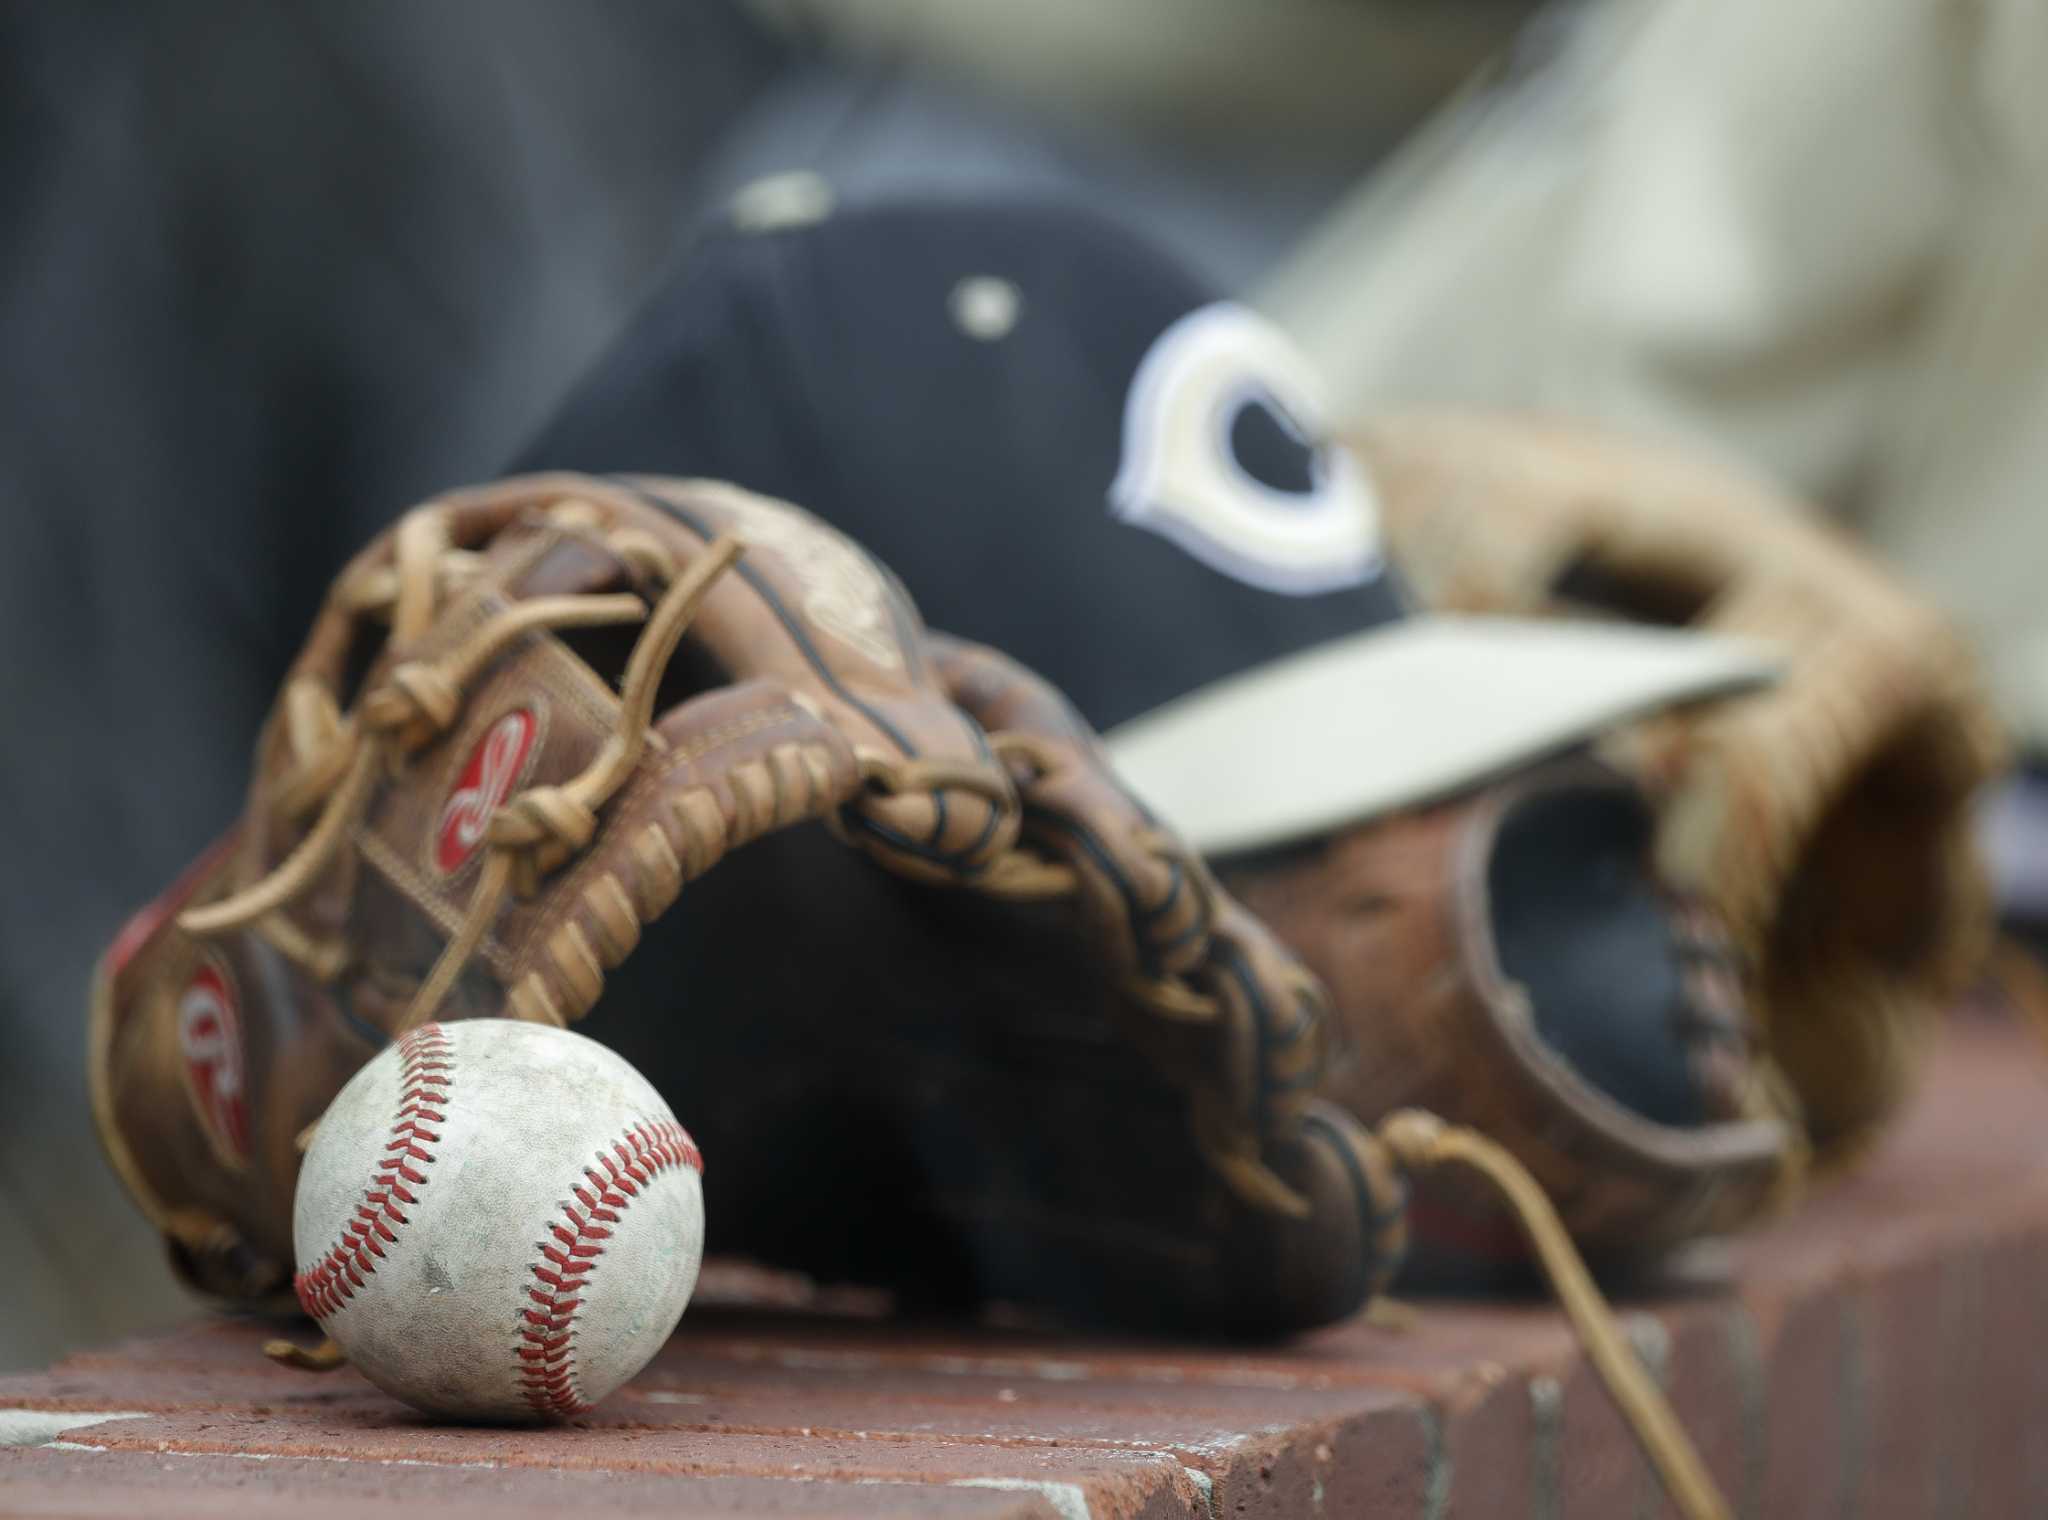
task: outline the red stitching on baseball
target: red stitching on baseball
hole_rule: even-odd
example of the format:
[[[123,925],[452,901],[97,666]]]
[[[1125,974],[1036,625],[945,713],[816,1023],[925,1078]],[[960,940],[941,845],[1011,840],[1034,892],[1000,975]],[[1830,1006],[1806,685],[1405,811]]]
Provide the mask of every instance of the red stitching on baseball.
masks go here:
[[[626,1207],[658,1174],[686,1166],[702,1173],[702,1158],[688,1135],[673,1118],[638,1123],[608,1150],[599,1150],[571,1191],[574,1199],[561,1202],[562,1218],[546,1225],[547,1237],[536,1243],[542,1258],[530,1266],[534,1282],[526,1291],[530,1306],[521,1311],[520,1344],[515,1348],[521,1385],[530,1406],[544,1415],[569,1416],[588,1408],[577,1387],[573,1357],[576,1313],[588,1278]]]
[[[318,1262],[295,1275],[294,1288],[302,1309],[316,1321],[327,1319],[348,1303],[385,1257],[384,1245],[396,1242],[396,1228],[410,1222],[402,1206],[418,1203],[417,1189],[429,1180],[424,1169],[436,1158],[427,1147],[438,1143],[451,1085],[452,1047],[440,1024],[426,1024],[400,1040],[401,1088],[390,1138],[353,1217],[342,1228],[338,1240]]]

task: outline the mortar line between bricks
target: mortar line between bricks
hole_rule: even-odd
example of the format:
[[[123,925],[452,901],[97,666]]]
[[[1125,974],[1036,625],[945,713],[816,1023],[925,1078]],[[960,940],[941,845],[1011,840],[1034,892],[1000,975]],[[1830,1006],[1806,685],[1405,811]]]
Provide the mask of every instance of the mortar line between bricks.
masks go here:
[[[1261,1437],[1292,1435],[1297,1427],[1282,1424],[1233,1433],[1216,1441],[1175,1445],[1150,1437],[1121,1438],[1062,1434],[1045,1435],[860,1429],[822,1425],[795,1426],[729,1423],[621,1424],[603,1426],[607,1432],[688,1435],[694,1437],[789,1438],[868,1443],[908,1443],[1011,1450],[1056,1449],[1151,1454],[1169,1458],[1181,1466],[1193,1461],[1227,1464],[1231,1453]]]
[[[1277,1366],[1201,1366],[1180,1362],[1137,1363],[1121,1356],[1093,1359],[1059,1358],[974,1358],[874,1350],[825,1350],[753,1344],[721,1347],[692,1343],[688,1348],[693,1358],[749,1365],[769,1364],[788,1371],[885,1372],[1053,1383],[1108,1381],[1259,1389],[1325,1391],[1351,1387],[1397,1387],[1404,1373],[1320,1362],[1312,1372],[1294,1371]]]
[[[1441,1520],[1447,1514],[1452,1492],[1453,1475],[1443,1415],[1435,1405],[1422,1405],[1416,1411],[1424,1437],[1427,1466],[1423,1514],[1424,1520]]]
[[[609,1432],[686,1435],[694,1437],[785,1438],[888,1443],[912,1443],[1009,1450],[1060,1449],[1152,1453],[1171,1457],[1181,1466],[1196,1461],[1227,1468],[1238,1449],[1263,1437],[1287,1437],[1297,1428],[1289,1424],[1271,1424],[1229,1433],[1211,1440],[1163,1444],[1156,1436],[1112,1437],[1064,1433],[1044,1434],[855,1428],[815,1424],[807,1426],[730,1422],[697,1422],[653,1423],[621,1422],[602,1427]],[[241,1413],[241,1406],[191,1404],[156,1406],[145,1400],[131,1400],[140,1407],[115,1418],[206,1413],[229,1415]],[[0,1406],[0,1414],[17,1407],[24,1413],[66,1414],[74,1411],[52,1402],[36,1406]],[[1061,1413],[1071,1413],[1076,1406],[1062,1406]]]
[[[1964,1516],[1974,1513],[1973,1465],[1958,1454],[1965,1444],[1974,1414],[1964,1394],[1972,1361],[1983,1353],[1981,1342],[1986,1255],[1974,1242],[1943,1263],[1937,1275],[1936,1344],[1943,1349],[1936,1366],[1936,1449],[1925,1510],[1929,1516]]]
[[[93,1411],[110,1401],[103,1397],[60,1395],[30,1400],[0,1400],[0,1415],[14,1412],[60,1414]],[[202,1412],[228,1414],[244,1411],[247,1406],[245,1402],[169,1401],[140,1397],[132,1397],[122,1401],[136,1413],[145,1415]]]
[[[1054,1371],[1035,1371],[1024,1361],[976,1358],[972,1366],[956,1365],[969,1359],[940,1357],[921,1359],[896,1353],[790,1351],[785,1355],[760,1350],[726,1355],[695,1344],[678,1345],[692,1357],[744,1366],[771,1366],[787,1372],[892,1373],[954,1378],[985,1377],[996,1383],[1129,1386],[1164,1385],[1200,1392],[1205,1389],[1340,1394],[1350,1391],[1382,1392],[1411,1402],[1428,1399],[1411,1369],[1318,1361],[1312,1371],[1290,1372],[1277,1367],[1201,1368],[1170,1362],[1133,1364],[1119,1357],[1090,1361],[1045,1361]],[[224,1368],[215,1360],[161,1358],[150,1352],[150,1373],[168,1376],[179,1371],[216,1378]],[[51,1370],[53,1375],[130,1371],[117,1357],[78,1357]],[[736,1397],[754,1391],[750,1386],[719,1382],[716,1377],[689,1379],[689,1389]],[[873,1396],[879,1401],[950,1402],[949,1395],[934,1391],[885,1390]],[[1553,1367],[1555,1358],[1546,1353],[1502,1369],[1510,1376],[1524,1376]],[[251,1351],[250,1376],[263,1379],[272,1369]],[[621,1391],[628,1397],[665,1386],[635,1384]],[[1426,1384],[1457,1376],[1454,1370],[1422,1379]],[[964,1395],[959,1402],[983,1403],[984,1395]],[[1569,1337],[1561,1322],[1558,1328],[1561,1346]],[[37,1404],[49,1406],[53,1400],[38,1396]]]
[[[1220,1441],[1176,1446],[1145,1437],[1121,1438],[1068,1435],[1005,1435],[949,1432],[863,1430],[825,1426],[726,1425],[678,1424],[674,1425],[607,1425],[606,1433],[687,1436],[693,1439],[720,1438],[836,1441],[851,1444],[910,1444],[1021,1452],[1052,1450],[1103,1453],[1109,1455],[1156,1455],[1211,1482],[1218,1473],[1228,1474],[1238,1449],[1264,1436],[1289,1436],[1295,1427],[1275,1426],[1230,1436]],[[286,1452],[260,1453],[236,1452],[251,1457],[295,1457],[302,1454]],[[143,1451],[144,1447],[119,1445],[79,1449]]]
[[[1170,1449],[1159,1450],[1156,1454],[1166,1460],[1175,1462],[1201,1498],[1203,1507],[1203,1520],[1218,1520],[1214,1479],[1209,1472],[1188,1466]]]
[[[1768,1469],[1769,1437],[1769,1383],[1759,1326],[1748,1305],[1739,1300],[1732,1304],[1724,1343],[1736,1381],[1739,1429],[1742,1442],[1742,1490],[1737,1500],[1738,1513],[1748,1520],[1762,1520],[1763,1493]]]
[[[0,1409],[0,1450],[13,1450],[47,1445],[75,1431],[82,1431],[117,1422],[148,1417],[148,1411],[139,1410],[82,1407],[68,1410]]]
[[[774,1482],[851,1487],[898,1487],[916,1490],[942,1486],[998,1489],[1034,1493],[1046,1499],[1062,1520],[1093,1520],[1085,1485],[1069,1481],[992,1477],[938,1479],[881,1477],[776,1471],[747,1474],[674,1474],[678,1477],[744,1476]],[[230,1460],[257,1463],[317,1463],[361,1467],[491,1471],[532,1468],[536,1464],[491,1461],[356,1457],[323,1453],[257,1453],[229,1450],[207,1451],[178,1448],[122,1448],[57,1440],[29,1449],[71,1453],[124,1455],[201,1460]],[[628,1472],[630,1468],[595,1468],[583,1470],[591,1474]]]
[[[1661,1392],[1668,1396],[1670,1392],[1671,1335],[1667,1326],[1655,1314],[1643,1311],[1630,1311],[1623,1320],[1624,1331],[1649,1377]],[[1651,1520],[1664,1495],[1664,1490],[1648,1454],[1635,1441],[1640,1462],[1636,1503],[1637,1520]]]
[[[1858,1281],[1842,1299],[1836,1319],[1840,1348],[1839,1436],[1838,1513],[1846,1520],[1858,1520],[1855,1499],[1867,1456],[1868,1436],[1868,1369],[1865,1319],[1868,1311],[1868,1286]]]
[[[440,1460],[428,1458],[387,1458],[359,1457],[325,1453],[269,1453],[230,1449],[197,1449],[169,1446],[132,1447],[54,1440],[29,1449],[77,1453],[135,1455],[155,1458],[222,1459],[262,1463],[277,1462],[315,1462],[359,1466],[494,1470],[526,1464],[471,1460]]]
[[[1276,1393],[1341,1398],[1359,1394],[1389,1394],[1412,1402],[1417,1396],[1408,1384],[1275,1387],[1229,1387],[1214,1383],[1166,1385],[1160,1379],[1143,1382],[1105,1377],[1078,1381],[1056,1401],[1059,1408],[1115,1415],[1129,1412],[1134,1402],[1143,1403],[1150,1389],[1167,1386],[1185,1390],[1188,1396],[1172,1406],[1176,1416],[1221,1418],[1243,1413],[1241,1406],[1219,1396],[1224,1393]],[[988,1408],[1011,1410],[1038,1407],[1004,1397],[1021,1380],[1010,1380],[980,1393],[941,1388],[879,1388],[852,1380],[829,1390],[837,1396],[858,1396],[865,1404],[961,1410]],[[679,1381],[687,1386],[629,1384],[617,1396],[625,1405],[636,1401],[681,1402],[675,1395],[687,1395],[689,1402],[757,1399],[795,1386],[817,1387],[797,1381],[758,1384],[693,1378]],[[1214,1402],[1204,1402],[1203,1393],[1219,1394]],[[1108,1389],[1116,1393],[1106,1396],[1091,1391]]]
[[[366,1466],[472,1467],[511,1471],[561,1471],[560,1452],[551,1449],[481,1461],[424,1457],[394,1457],[294,1451],[257,1452],[222,1441],[172,1443],[147,1439],[103,1442],[48,1442],[35,1449],[138,1456],[273,1462],[315,1461]],[[864,1474],[812,1473],[753,1463],[693,1460],[663,1466],[661,1470],[682,1478],[757,1478],[852,1484],[898,1483],[908,1486],[947,1486],[957,1480],[909,1469],[900,1473]],[[1104,1474],[1137,1472],[1184,1473],[1185,1465],[1152,1444],[1138,1449],[1094,1448],[1084,1454],[1104,1460]],[[647,1461],[629,1458],[612,1462],[584,1462],[573,1464],[578,1471],[597,1473],[627,1473],[649,1469]],[[1085,1488],[1086,1480],[1078,1477],[1072,1480],[1052,1479],[1030,1481],[1069,1482]]]
[[[620,1416],[640,1402],[661,1405],[768,1401],[788,1395],[797,1385],[783,1384],[762,1388],[705,1383],[691,1385],[688,1400],[660,1397],[670,1390],[626,1388],[607,1403],[606,1414]],[[977,1410],[1014,1416],[1038,1410],[1045,1406],[1017,1403],[997,1397],[946,1397],[918,1392],[848,1389],[843,1394],[877,1406],[963,1413]],[[252,1399],[157,1398],[131,1395],[120,1401],[140,1413],[167,1415],[203,1413],[233,1415],[247,1410]],[[58,1414],[104,1407],[113,1395],[103,1389],[96,1394],[60,1395],[11,1400],[0,1398],[0,1414],[15,1411]],[[1248,1412],[1239,1406],[1193,1402],[1174,1405],[1170,1415],[1180,1423],[1210,1420],[1223,1427]],[[1111,1419],[1132,1415],[1133,1402],[1079,1399],[1060,1401],[1056,1407],[1063,1414],[1083,1413]],[[616,1421],[620,1428],[655,1429],[769,1430],[764,1426],[720,1422],[715,1426],[631,1418]],[[1236,1437],[1278,1434],[1293,1427],[1283,1424],[1265,1424],[1229,1432]],[[1330,1411],[1339,1414],[1369,1413],[1374,1404]],[[870,1427],[863,1434],[870,1436],[893,1436],[900,1432]],[[926,1431],[901,1432],[907,1438],[925,1438]],[[1299,1390],[1303,1392],[1344,1392],[1340,1390]],[[797,1427],[772,1427],[778,1431]]]
[[[1092,1520],[1091,1510],[1085,1494],[1077,1485],[1067,1483],[992,1477],[953,1479],[948,1486],[992,1489],[1033,1493],[1045,1499],[1061,1520]]]
[[[1359,1370],[1319,1365],[1315,1371],[1290,1372],[1249,1370],[1211,1375],[1166,1364],[1134,1366],[1112,1361],[1048,1375],[1000,1365],[971,1369],[912,1365],[870,1357],[800,1354],[785,1358],[753,1357],[702,1359],[710,1368],[682,1380],[656,1363],[653,1372],[626,1386],[638,1391],[687,1384],[691,1391],[711,1389],[745,1392],[766,1375],[835,1376],[849,1381],[877,1376],[932,1378],[930,1389],[888,1389],[883,1396],[922,1399],[987,1397],[964,1387],[973,1378],[994,1387],[1039,1386],[1054,1388],[1095,1385],[1123,1388],[1176,1387],[1199,1393],[1204,1391],[1337,1393],[1399,1381],[1405,1374],[1381,1370],[1365,1376]],[[275,1365],[263,1359],[252,1345],[246,1364],[223,1364],[218,1360],[180,1362],[148,1356],[146,1367],[153,1376],[220,1380],[223,1376],[275,1388],[292,1386]],[[19,1373],[0,1376],[0,1405],[15,1401],[4,1392],[5,1384],[26,1382],[33,1376],[85,1379],[116,1374],[132,1375],[135,1365],[110,1362],[38,1375]],[[695,1348],[677,1344],[674,1349],[696,1358]]]
[[[1563,1386],[1557,1377],[1540,1375],[1528,1380],[1527,1391],[1531,1407],[1531,1431],[1529,1512],[1532,1520],[1562,1520],[1561,1457]]]

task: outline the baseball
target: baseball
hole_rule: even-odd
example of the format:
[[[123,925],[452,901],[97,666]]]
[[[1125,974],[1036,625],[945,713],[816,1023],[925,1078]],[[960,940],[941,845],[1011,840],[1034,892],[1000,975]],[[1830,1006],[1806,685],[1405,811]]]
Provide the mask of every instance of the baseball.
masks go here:
[[[623,1058],[588,1038],[556,1028],[500,1018],[423,1025],[383,1051],[352,1078],[322,1117],[304,1159],[294,1203],[295,1289],[304,1308],[373,1384],[424,1412],[471,1420],[561,1419],[588,1409],[641,1369],[671,1334],[693,1291],[701,1264],[704,1223],[698,1151],[653,1086]]]

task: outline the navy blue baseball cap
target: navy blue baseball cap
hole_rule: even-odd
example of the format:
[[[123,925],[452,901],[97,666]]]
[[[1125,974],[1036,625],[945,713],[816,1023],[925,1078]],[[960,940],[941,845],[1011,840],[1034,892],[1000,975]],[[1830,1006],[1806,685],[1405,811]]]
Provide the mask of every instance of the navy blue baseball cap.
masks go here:
[[[1218,854],[1285,843],[1455,790],[1577,743],[1628,716],[1769,679],[1769,660],[1747,645],[1682,631],[1418,614],[1382,547],[1375,490],[1359,458],[1332,440],[1320,381],[1287,336],[1109,214],[1050,193],[872,191],[853,201],[802,171],[748,186],[715,221],[520,459],[520,468],[715,476],[804,506],[862,543],[900,575],[932,626],[999,647],[1052,679],[1100,730],[1133,787],[1202,847]]]

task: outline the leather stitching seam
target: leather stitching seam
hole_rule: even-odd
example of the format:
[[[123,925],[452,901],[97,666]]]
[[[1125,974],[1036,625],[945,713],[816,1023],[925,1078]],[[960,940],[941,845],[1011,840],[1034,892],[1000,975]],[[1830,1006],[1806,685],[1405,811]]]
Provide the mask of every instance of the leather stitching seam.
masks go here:
[[[552,1417],[572,1416],[590,1407],[581,1394],[574,1357],[575,1320],[592,1274],[615,1227],[634,1198],[659,1175],[685,1165],[702,1173],[702,1159],[689,1135],[671,1118],[636,1123],[607,1150],[600,1150],[572,1188],[573,1199],[559,1203],[560,1217],[547,1225],[547,1237],[536,1243],[542,1258],[532,1263],[515,1354],[522,1393],[535,1412]]]
[[[426,1186],[440,1136],[452,1083],[453,1049],[440,1025],[428,1024],[407,1034],[400,1042],[401,1083],[390,1136],[353,1217],[343,1225],[338,1239],[316,1263],[295,1275],[294,1290],[305,1313],[320,1322],[339,1312],[374,1273],[409,1218],[404,1209],[420,1202],[417,1190]]]

